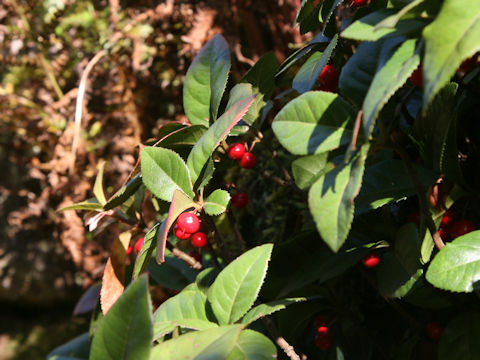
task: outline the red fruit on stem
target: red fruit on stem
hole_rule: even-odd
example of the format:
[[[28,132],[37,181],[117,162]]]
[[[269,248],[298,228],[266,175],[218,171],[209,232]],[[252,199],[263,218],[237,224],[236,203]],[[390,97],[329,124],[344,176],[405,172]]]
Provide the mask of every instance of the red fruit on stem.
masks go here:
[[[130,244],[126,250],[126,255],[130,255],[133,249],[131,245]]]
[[[411,222],[419,224],[420,222],[420,216],[419,212],[412,212],[414,213],[410,213],[407,218],[408,222]]]
[[[240,192],[232,196],[232,205],[237,208],[242,208],[246,206],[249,202],[249,197],[247,193],[243,192]]]
[[[200,228],[200,220],[195,214],[190,212],[185,212],[187,213],[183,213],[178,217],[177,222],[178,227],[182,230],[186,232],[191,234],[197,232]]]
[[[433,340],[437,341],[440,339],[444,329],[439,323],[435,322],[431,322],[426,325],[426,331],[429,338]]]
[[[360,7],[364,6],[368,4],[368,0],[352,0],[351,2],[351,6],[354,7]]]
[[[251,169],[255,167],[256,163],[256,157],[253,153],[249,152],[245,152],[247,153],[244,153],[239,161],[239,165],[243,168],[247,169]]]
[[[135,244],[135,247],[134,248],[136,253],[138,254],[140,251],[142,247],[144,241],[144,237],[140,238],[139,238]]]
[[[450,234],[447,228],[443,228],[441,226],[438,230],[438,232],[442,240],[445,241],[449,239]]]
[[[192,234],[190,233],[188,233],[183,230],[176,224],[174,227],[174,233],[176,237],[182,240],[185,240],[190,238]]]
[[[315,338],[315,345],[319,348],[323,350],[328,350],[332,345],[332,339],[331,334],[328,327],[326,326],[322,326],[317,329],[317,334]]]
[[[200,248],[204,247],[207,243],[207,236],[205,233],[201,232],[197,232],[193,234],[191,238],[191,244],[195,247]]]
[[[331,92],[335,92],[337,88],[338,84],[338,72],[336,68],[334,66],[327,64],[322,70],[322,71],[318,79],[319,85],[317,90],[321,90]]]
[[[421,63],[417,68],[410,76],[409,78],[412,83],[417,86],[422,86],[423,82],[423,68]]]
[[[451,227],[450,228],[450,235],[454,238],[464,235],[475,230],[476,228],[474,223],[468,220],[460,220],[454,223],[453,223]]]
[[[451,225],[455,219],[455,214],[453,210],[454,209],[448,209],[443,216],[441,222],[441,226],[444,227]]]
[[[317,316],[314,321],[314,326],[318,329],[323,326],[327,326],[328,324],[328,319],[324,316],[320,314],[320,315]]]
[[[373,253],[371,253],[361,259],[363,260],[361,260],[364,266],[368,268],[372,268],[376,267],[379,263],[380,262],[380,258],[377,254]]]
[[[241,159],[246,150],[244,145],[239,143],[235,143],[230,145],[227,151],[227,154],[230,159],[237,160]]]

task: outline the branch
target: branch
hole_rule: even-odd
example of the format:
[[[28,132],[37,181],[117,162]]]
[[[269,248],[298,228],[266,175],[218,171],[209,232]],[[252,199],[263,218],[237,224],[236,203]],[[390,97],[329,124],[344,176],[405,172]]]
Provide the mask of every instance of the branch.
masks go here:
[[[203,269],[202,268],[202,264],[199,262],[194,258],[189,255],[176,247],[175,247],[168,242],[167,241],[166,247],[171,251],[173,255],[184,261],[193,268],[199,270]]]
[[[301,360],[301,359],[295,351],[293,346],[290,345],[283,337],[278,334],[278,331],[275,326],[272,320],[267,317],[262,318],[269,332],[274,339],[277,344],[285,353],[291,360]]]

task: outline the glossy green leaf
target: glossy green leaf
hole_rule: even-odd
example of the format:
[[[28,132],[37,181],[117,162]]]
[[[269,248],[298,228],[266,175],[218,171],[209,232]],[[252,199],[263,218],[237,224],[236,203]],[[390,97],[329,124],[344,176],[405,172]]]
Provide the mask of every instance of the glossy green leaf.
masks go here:
[[[417,19],[408,19],[400,20],[397,24],[392,27],[386,28],[377,28],[376,26],[384,20],[397,13],[394,9],[381,9],[361,18],[350,25],[341,33],[341,37],[353,40],[364,41],[376,41],[387,36],[398,36],[403,35],[420,30],[425,24],[425,22]]]
[[[265,277],[273,245],[271,243],[253,248],[236,259],[225,268],[217,277],[208,292],[208,299],[211,304],[213,312],[221,325],[232,323],[240,319],[250,308],[254,303],[257,297]]]
[[[104,206],[104,210],[109,210],[114,208],[122,204],[131,196],[135,193],[142,183],[142,178],[140,172],[130,180],[127,184],[123,186],[113,195],[110,198]]]
[[[287,72],[288,70],[305,56],[311,52],[317,50],[321,44],[326,43],[330,41],[330,39],[324,36],[320,33],[308,44],[301,48],[296,51],[286,58],[279,68],[275,76],[279,77]]]
[[[319,154],[313,155],[299,158],[292,162],[292,174],[296,184],[300,189],[304,190],[309,188],[322,174],[325,171],[331,170],[331,167],[327,166],[328,157],[328,153],[323,153]]]
[[[227,137],[231,130],[240,120],[245,114],[254,100],[254,96],[240,101],[233,106],[222,115],[205,133],[195,145],[188,156],[187,163],[193,183],[195,182],[201,173],[203,168],[218,145],[223,140]]]
[[[480,336],[480,314],[476,312],[472,313],[464,313],[454,318],[446,327],[441,337],[438,352],[438,360],[455,360],[459,359],[466,360],[476,360],[480,358],[480,343],[478,340]]]
[[[446,290],[458,292],[471,292],[480,288],[479,284],[480,276],[480,231],[474,231],[462,236],[447,244],[433,259],[426,274],[427,280],[436,287]]]
[[[284,299],[262,304],[259,305],[251,309],[243,318],[241,322],[244,324],[249,324],[263,317],[284,309],[288,306],[288,305],[307,300],[304,298],[292,298],[288,299]]]
[[[222,96],[225,89],[231,64],[230,63],[230,55],[228,45],[224,38],[220,35],[216,35],[206,43],[200,52],[195,58],[189,68],[186,75],[183,91],[183,98],[185,113],[191,124],[196,125],[203,125],[208,127],[211,119],[215,121]]]
[[[64,207],[56,210],[58,212],[70,210],[84,210],[95,211],[99,211],[103,210],[103,206],[95,199],[90,199],[85,201],[84,201],[70,205]]]
[[[181,190],[175,189],[173,195],[169,209],[167,217],[162,223],[159,230],[157,245],[156,259],[159,264],[163,263],[166,246],[167,239],[170,228],[172,227],[175,221],[180,214],[189,209],[197,207],[196,205],[188,196],[184,194]]]
[[[226,209],[230,200],[230,195],[227,191],[223,190],[217,189],[210,194],[205,200],[203,206],[204,211],[209,215],[214,216],[219,215],[226,211]]]
[[[259,94],[261,95],[257,95],[254,101],[247,112],[237,124],[237,125],[233,127],[230,133],[231,136],[236,136],[241,135],[247,132],[249,128],[248,124],[252,124],[258,117],[261,107],[265,105],[265,103],[263,100],[263,95]],[[240,83],[235,85],[230,92],[229,100],[226,106],[226,112],[234,105],[240,101],[253,96],[254,95],[254,91],[251,84],[247,83]]]
[[[162,148],[177,149],[184,147],[194,146],[204,133],[208,129],[204,126],[200,125],[193,125],[177,129],[172,132],[159,141],[159,144]]]
[[[144,241],[140,251],[137,255],[135,262],[133,271],[132,276],[133,279],[137,278],[141,273],[143,273],[148,264],[155,249],[157,244],[159,232],[160,224],[158,223],[152,227],[144,237]]]
[[[303,94],[288,103],[277,115],[272,124],[272,128],[276,136],[282,145],[290,152],[297,155],[306,155],[322,153],[336,148],[349,142],[351,137],[352,132],[350,129],[352,121],[356,115],[352,107],[343,99],[338,95],[326,92],[318,91],[312,91]]]
[[[425,41],[425,55],[423,63],[424,94],[423,103],[424,111],[436,94],[451,78],[464,60],[470,57],[476,52],[480,50],[480,2],[467,0],[445,0],[441,8],[440,12],[430,25],[424,29],[423,34]]]
[[[219,272],[218,268],[213,267],[209,267],[201,271],[198,275],[195,280],[195,283],[198,289],[206,294],[207,294],[209,288],[213,283],[215,279]]]
[[[258,332],[247,329],[241,332],[238,340],[233,350],[226,360],[269,360],[277,358],[277,352],[276,347],[268,337]]]
[[[169,289],[176,290],[181,290],[183,289],[194,281],[198,273],[195,269],[192,268],[184,261],[175,256],[167,249],[165,253],[164,261],[160,266],[154,261],[150,261],[147,266],[147,271],[150,275],[152,282]]]
[[[336,34],[332,39],[327,47],[323,53],[316,52],[304,63],[293,80],[292,87],[300,93],[303,93],[311,90],[314,88],[323,69],[327,64],[330,58],[332,53],[336,46],[338,41],[338,35]]]
[[[376,120],[383,107],[394,93],[404,84],[412,72],[416,69],[420,62],[420,56],[416,50],[416,39],[408,39],[401,44],[387,61],[379,68],[374,77],[363,103],[363,124],[365,136],[368,138],[372,132]]]
[[[98,327],[93,338],[90,354],[90,360],[122,360],[120,359],[143,360],[148,359],[153,338],[152,311],[148,287],[148,281],[146,276],[141,276],[127,287],[124,292],[110,309],[101,322]]]
[[[217,326],[215,323],[211,322],[206,313],[207,300],[206,295],[199,290],[192,290],[186,289],[162,303],[154,313],[154,339],[157,339],[174,330],[178,326],[191,329],[202,330]]]
[[[368,146],[364,145],[361,150],[360,154],[351,162],[334,169],[322,176],[314,183],[310,189],[308,199],[310,211],[313,216],[317,228],[322,238],[334,252],[338,251],[345,241],[348,235],[354,215],[354,200],[360,189]]]
[[[87,332],[54,349],[54,350],[47,355],[47,360],[88,360],[89,358],[90,343],[89,342],[89,333]]]
[[[176,189],[180,189],[187,195],[193,199],[194,195],[188,169],[180,156],[172,150],[155,147],[144,147],[141,153],[141,166],[142,178],[145,185],[156,197],[168,202],[172,201],[173,194]]]
[[[400,228],[396,234],[394,251],[387,252],[382,255],[380,264],[377,269],[379,290],[382,295],[386,297],[403,297],[416,285],[423,273],[422,266],[420,262],[420,249],[421,243],[416,224],[412,223],[408,223]]]
[[[238,340],[243,327],[242,325],[232,325],[228,326],[217,327],[199,331],[190,332],[162,343],[153,347],[150,358],[151,360],[166,359],[188,359],[203,360],[226,359],[232,351]]]
[[[100,204],[105,205],[107,201],[104,193],[103,186],[103,177],[105,165],[105,162],[102,158],[97,165],[97,169],[98,171],[96,179],[94,185],[93,192],[96,198]]]
[[[277,58],[273,52],[269,52],[261,57],[249,70],[243,77],[240,81],[242,83],[246,82],[252,84],[253,88],[260,93],[263,94],[264,101],[270,98],[274,92],[275,86],[275,74],[278,68],[278,62]]]

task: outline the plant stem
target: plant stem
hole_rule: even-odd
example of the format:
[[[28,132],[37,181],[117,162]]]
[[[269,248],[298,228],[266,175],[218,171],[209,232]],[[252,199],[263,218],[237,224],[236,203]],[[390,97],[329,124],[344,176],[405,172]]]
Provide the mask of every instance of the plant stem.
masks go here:
[[[192,257],[186,253],[174,246],[168,242],[167,241],[166,247],[171,251],[173,255],[184,261],[193,268],[199,270],[203,269],[202,268],[202,264]]]
[[[274,339],[277,344],[285,353],[291,360],[301,360],[301,359],[295,351],[293,347],[281,336],[280,336],[276,327],[272,320],[267,317],[262,318],[269,332]]]

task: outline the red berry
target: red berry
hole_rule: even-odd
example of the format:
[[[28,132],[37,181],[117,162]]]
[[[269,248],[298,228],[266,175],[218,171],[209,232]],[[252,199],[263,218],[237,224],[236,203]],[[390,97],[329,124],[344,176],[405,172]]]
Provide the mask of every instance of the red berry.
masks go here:
[[[331,92],[335,92],[337,88],[338,84],[338,72],[336,68],[334,66],[327,64],[322,70],[322,71],[318,79],[319,83],[318,89],[321,90]]]
[[[452,224],[450,231],[450,235],[454,238],[464,235],[475,230],[476,228],[473,222],[472,222],[468,220],[460,220]]]
[[[139,238],[135,244],[135,248],[134,248],[136,253],[138,254],[140,251],[144,242],[144,237],[140,238]]]
[[[192,234],[193,233],[197,232],[200,228],[200,221],[198,217],[193,213],[189,212],[185,212],[187,213],[183,213],[178,217],[177,222],[178,227],[185,232]]]
[[[246,206],[249,202],[249,197],[247,193],[243,192],[240,192],[232,196],[232,205],[237,208],[242,208]]]
[[[380,262],[380,258],[377,254],[373,253],[371,253],[361,259],[363,260],[361,260],[364,266],[368,268],[372,268],[376,267],[379,263]]]
[[[188,255],[195,259],[197,262],[201,262],[202,261],[202,257],[201,254],[195,251],[191,251],[193,252],[189,252]]]
[[[426,329],[427,334],[430,339],[437,341],[440,339],[444,329],[439,323],[435,322],[432,322],[427,324]]]
[[[410,213],[407,218],[408,222],[411,222],[419,224],[420,222],[420,216],[419,212],[412,212],[414,213]]]
[[[205,233],[201,232],[197,232],[193,234],[191,238],[191,242],[194,247],[200,248],[204,247],[207,243],[207,236]]]
[[[239,143],[235,143],[230,145],[227,151],[227,154],[230,159],[238,160],[241,159],[246,150],[244,145]]]
[[[328,350],[332,345],[332,339],[331,334],[328,327],[326,326],[322,326],[317,329],[317,334],[315,338],[315,345],[319,348],[323,350]]]
[[[445,241],[449,239],[450,234],[447,228],[442,228],[442,227],[438,229],[438,232],[442,240]]]
[[[239,165],[243,168],[250,169],[254,168],[256,164],[256,157],[253,153],[249,152],[245,152],[239,161]]]
[[[182,240],[185,240],[190,238],[192,234],[190,233],[188,233],[183,230],[176,224],[174,227],[174,233],[176,237]]]
[[[423,82],[423,68],[421,63],[417,68],[417,69],[413,71],[409,78],[412,83],[417,86],[422,86]]]
[[[354,7],[359,7],[364,6],[368,4],[368,0],[352,0],[351,2],[351,6]]]
[[[441,226],[445,227],[451,225],[455,219],[455,214],[453,210],[454,209],[450,209],[446,211],[442,218],[441,222]]]
[[[133,249],[131,245],[130,244],[126,250],[126,255],[130,255]]]
[[[327,326],[328,325],[328,321],[326,317],[320,314],[320,315],[317,316],[314,321],[314,326],[318,329],[323,326]]]

